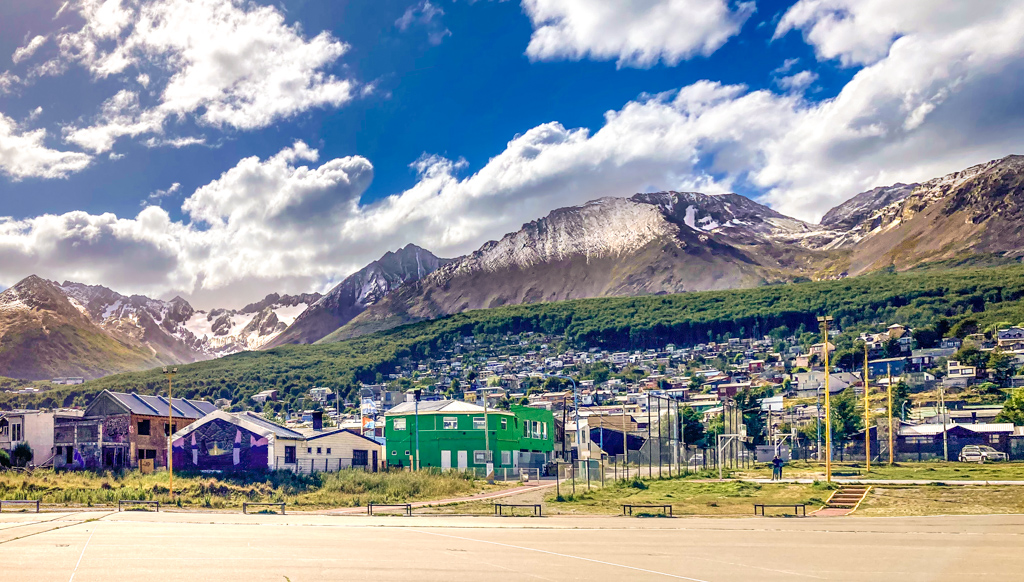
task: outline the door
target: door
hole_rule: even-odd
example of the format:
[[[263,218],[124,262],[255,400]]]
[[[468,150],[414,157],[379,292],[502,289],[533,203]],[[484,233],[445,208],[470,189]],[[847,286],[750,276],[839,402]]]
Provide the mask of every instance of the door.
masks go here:
[[[441,466],[442,470],[448,470],[452,468],[451,463],[451,450],[441,450]]]
[[[372,471],[377,473],[378,469],[378,451],[373,449],[372,454]]]
[[[461,471],[465,471],[468,467],[468,451],[457,451],[458,469]]]

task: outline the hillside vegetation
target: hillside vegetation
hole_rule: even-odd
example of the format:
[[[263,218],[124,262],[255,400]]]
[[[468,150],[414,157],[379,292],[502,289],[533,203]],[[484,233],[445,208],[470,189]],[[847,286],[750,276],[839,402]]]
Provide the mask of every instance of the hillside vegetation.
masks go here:
[[[349,395],[360,381],[373,382],[379,374],[391,373],[401,360],[440,357],[463,335],[540,332],[563,337],[570,346],[615,349],[637,349],[674,343],[683,345],[735,337],[790,334],[816,330],[816,315],[830,313],[844,329],[894,322],[912,326],[930,325],[945,317],[954,330],[983,329],[1000,323],[1013,324],[1024,321],[1024,265],[940,272],[884,273],[839,280],[769,286],[753,289],[625,298],[603,298],[505,307],[469,312],[329,344],[284,346],[263,352],[246,352],[214,360],[179,366],[174,380],[175,396],[213,399],[221,396],[244,402],[257,391],[276,388],[285,396],[303,394],[312,386],[329,386]],[[0,407],[82,405],[101,389],[164,394],[166,381],[158,368],[148,371],[111,376],[77,386],[57,388],[37,395],[0,395]],[[955,326],[969,315],[978,325]]]

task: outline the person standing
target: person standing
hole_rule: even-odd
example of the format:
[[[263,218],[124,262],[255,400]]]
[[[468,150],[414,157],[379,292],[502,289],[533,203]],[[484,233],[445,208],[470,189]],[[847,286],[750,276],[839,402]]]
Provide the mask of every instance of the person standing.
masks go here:
[[[773,470],[772,481],[781,479],[781,468],[782,462],[779,456],[777,454],[771,462]]]

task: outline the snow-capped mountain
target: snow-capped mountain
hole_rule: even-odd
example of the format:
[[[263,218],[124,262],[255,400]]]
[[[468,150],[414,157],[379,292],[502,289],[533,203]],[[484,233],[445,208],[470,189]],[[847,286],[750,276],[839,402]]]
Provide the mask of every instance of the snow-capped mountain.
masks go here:
[[[394,252],[390,252],[348,277],[295,318],[285,331],[266,344],[268,348],[286,344],[301,344],[315,342],[343,325],[367,308],[381,300],[394,289],[407,282],[418,280],[432,273],[448,262],[415,245],[410,244]]]
[[[318,293],[310,293],[298,295],[283,295],[274,293],[269,295],[262,301],[250,304],[239,310],[213,309],[208,312],[200,311],[194,312],[184,324],[193,337],[201,338],[200,346],[203,352],[215,356],[224,355],[241,351],[249,351],[261,349],[283,332],[302,313],[323,297]]]
[[[142,369],[179,361],[174,357],[154,350],[128,338],[120,339],[94,323],[83,304],[67,295],[56,284],[36,276],[30,276],[0,294],[0,376],[32,380],[40,380],[63,376],[75,376],[94,378],[113,373]]]

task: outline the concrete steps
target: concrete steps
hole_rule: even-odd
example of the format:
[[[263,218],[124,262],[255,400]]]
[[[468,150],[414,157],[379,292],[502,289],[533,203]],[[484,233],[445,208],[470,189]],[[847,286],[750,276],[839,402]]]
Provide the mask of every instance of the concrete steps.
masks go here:
[[[857,509],[869,491],[870,487],[858,485],[844,485],[834,491],[826,503],[825,507],[814,515],[823,516],[821,517],[831,516],[848,515]]]

